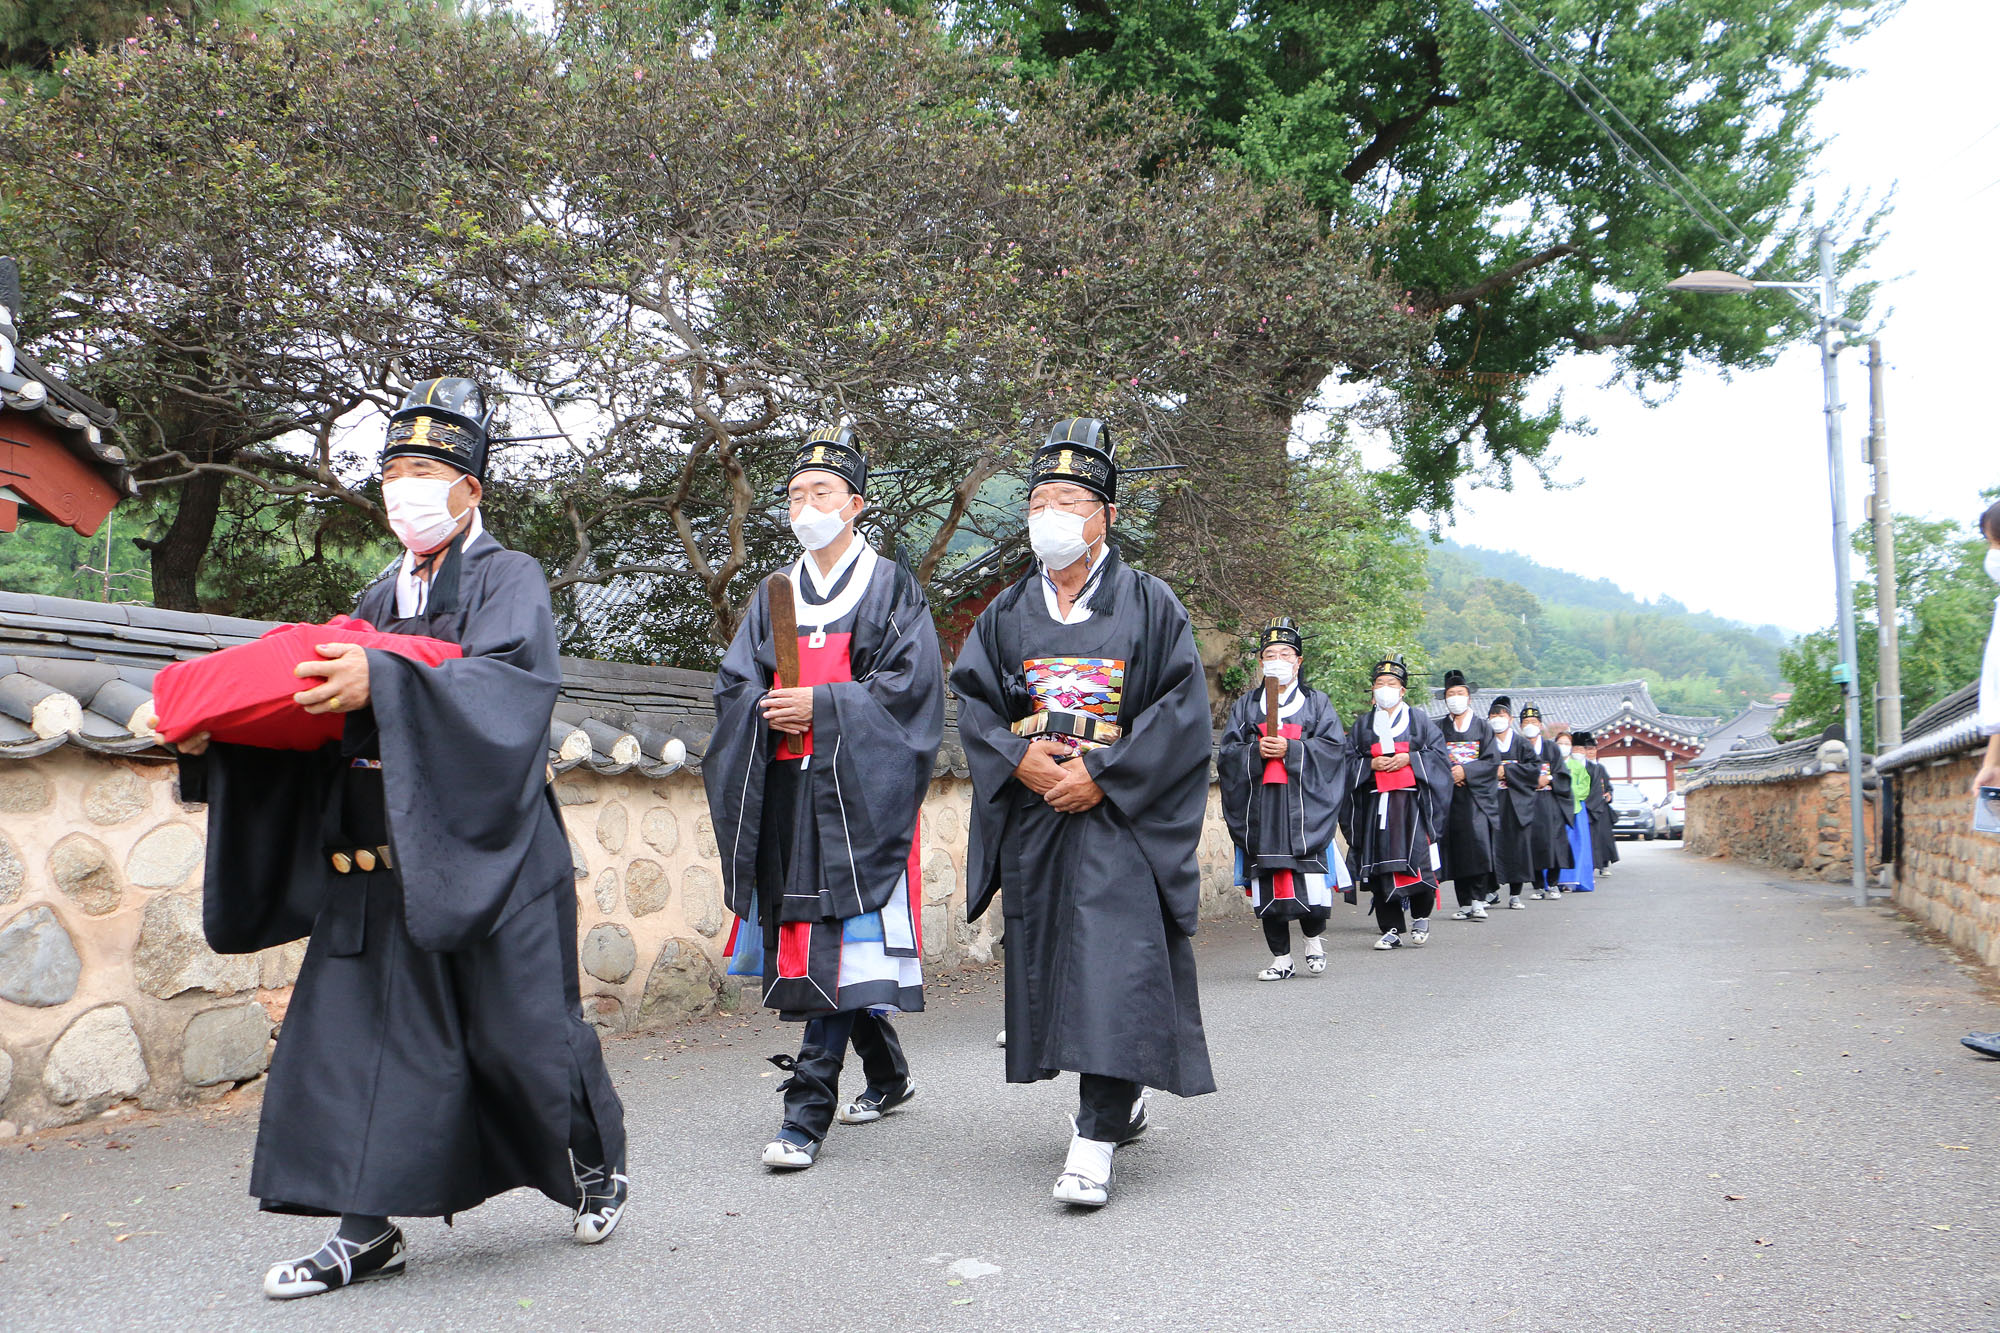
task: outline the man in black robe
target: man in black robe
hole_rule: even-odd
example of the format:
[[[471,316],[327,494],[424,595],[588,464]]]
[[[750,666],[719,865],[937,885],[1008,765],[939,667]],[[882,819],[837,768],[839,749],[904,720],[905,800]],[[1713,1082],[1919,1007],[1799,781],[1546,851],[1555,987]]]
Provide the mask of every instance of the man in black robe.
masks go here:
[[[1321,975],[1327,969],[1323,937],[1343,863],[1331,846],[1347,791],[1345,734],[1332,701],[1299,678],[1304,639],[1290,618],[1277,618],[1262,631],[1258,683],[1233,705],[1218,751],[1218,770],[1225,820],[1237,849],[1238,876],[1260,921],[1274,961],[1256,975],[1269,982],[1293,977],[1289,922],[1299,921],[1308,975]],[[1276,683],[1279,730],[1273,735],[1269,725],[1270,684]]]
[[[1533,703],[1523,705],[1520,716],[1523,764],[1536,778],[1533,809],[1537,828],[1535,877],[1531,897],[1555,901],[1561,897],[1560,872],[1573,866],[1568,835],[1572,793],[1572,777],[1554,739],[1544,734],[1542,714]]]
[[[1072,1070],[1081,1076],[1075,1131],[1054,1197],[1083,1207],[1108,1201],[1113,1150],[1144,1130],[1146,1086],[1189,1097],[1214,1090],[1198,1001],[1192,937],[1198,922],[1200,878],[1197,854],[1207,801],[1212,734],[1204,673],[1185,610],[1167,585],[1124,564],[1108,535],[1115,516],[1117,465],[1104,423],[1082,418],[1058,424],[1030,462],[1029,538],[1037,559],[977,620],[951,674],[974,791],[968,867],[968,918],[976,919],[1000,893],[1005,924],[1006,1063],[1009,1082],[1032,1082]]]
[[[1596,874],[1601,878],[1619,858],[1613,830],[1615,815],[1611,803],[1611,781],[1607,768],[1598,761],[1598,749],[1591,732],[1578,732],[1574,738],[1575,744],[1586,760],[1586,770],[1590,779],[1590,791],[1585,804],[1590,816],[1591,836]]]
[[[1522,889],[1533,883],[1539,896],[1539,872],[1548,854],[1546,826],[1539,819],[1538,791],[1545,780],[1531,755],[1528,743],[1514,727],[1510,697],[1496,696],[1489,708],[1489,724],[1494,732],[1495,785],[1498,811],[1494,827],[1494,873],[1496,882],[1507,884],[1509,909],[1523,909]]]
[[[1357,884],[1371,891],[1373,910],[1383,934],[1374,947],[1382,951],[1427,944],[1430,918],[1438,898],[1439,837],[1450,808],[1452,780],[1444,735],[1425,712],[1408,707],[1405,697],[1409,673],[1400,658],[1378,662],[1372,674],[1373,708],[1359,713],[1349,734],[1349,769],[1353,787],[1350,826]]]
[[[1453,920],[1486,921],[1487,897],[1497,895],[1494,850],[1500,793],[1496,780],[1495,735],[1489,721],[1475,716],[1470,708],[1470,688],[1462,671],[1450,670],[1443,679],[1446,716],[1439,727],[1445,739],[1452,778],[1451,803],[1441,843],[1440,879],[1452,881],[1458,904]]]
[[[296,672],[316,681],[294,697],[308,712],[344,714],[343,739],[313,752],[276,751],[190,739],[181,743],[183,795],[209,805],[204,927],[218,953],[253,952],[309,935],[308,947],[269,1069],[249,1189],[267,1211],[340,1217],[339,1229],[318,1252],[271,1268],[263,1288],[274,1299],[312,1295],[404,1269],[404,1237],[391,1216],[451,1216],[512,1188],[529,1185],[573,1210],[573,1234],[586,1244],[604,1240],[620,1220],[628,1189],[622,1107],[607,1074],[596,1033],[581,1015],[572,859],[547,774],[547,729],[562,675],[545,576],[532,558],[503,549],[484,529],[479,513],[490,413],[476,384],[456,377],[420,384],[392,417],[382,459],[384,508],[407,553],[360,595],[355,614],[380,629],[457,642],[464,656],[436,666],[356,645],[329,645]]]
[[[920,812],[943,731],[943,668],[927,598],[908,568],[880,557],[853,527],[866,505],[867,460],[850,429],[812,435],[796,452],[787,487],[792,527],[804,550],[795,563],[760,586],[718,671],[714,687],[716,725],[702,771],[723,863],[727,904],[739,919],[730,947],[730,973],[757,977],[764,1004],[804,1026],[798,1055],[773,1057],[788,1073],[780,1131],[762,1151],[765,1166],[792,1171],[812,1166],[837,1112],[839,1079],[850,1043],[861,1057],[867,1089],[837,1113],[843,1124],[871,1123],[913,1098],[916,1089],[889,1015],[922,1010]],[[781,633],[793,637],[790,653],[781,652]]]

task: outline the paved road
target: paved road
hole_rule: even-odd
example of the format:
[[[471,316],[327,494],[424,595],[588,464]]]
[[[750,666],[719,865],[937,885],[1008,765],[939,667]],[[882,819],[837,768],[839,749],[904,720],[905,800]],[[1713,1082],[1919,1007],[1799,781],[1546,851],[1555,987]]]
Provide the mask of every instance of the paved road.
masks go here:
[[[283,1307],[256,1294],[265,1264],[317,1244],[323,1223],[256,1216],[244,1195],[255,1116],[231,1111],[126,1119],[0,1147],[0,1328],[395,1329],[1258,1329],[1473,1330],[2000,1329],[1999,1067],[1956,1044],[1969,1027],[2000,1027],[1995,993],[1883,908],[1855,909],[1820,887],[1688,858],[1674,845],[1625,845],[1626,860],[1600,893],[1499,914],[1486,926],[1440,921],[1429,949],[1380,955],[1359,912],[1337,912],[1325,978],[1257,984],[1262,945],[1248,917],[1204,926],[1199,963],[1220,1094],[1187,1102],[1157,1098],[1153,1133],[1124,1154],[1111,1208],[1071,1215],[1047,1196],[1064,1148],[1070,1085],[1009,1088],[1000,1081],[998,972],[959,975],[903,1031],[925,1092],[909,1110],[873,1127],[837,1128],[815,1170],[778,1178],[754,1165],[778,1107],[763,1056],[788,1044],[771,1021],[738,1018],[609,1043],[634,1138],[635,1209],[610,1245],[576,1248],[555,1205],[516,1192],[446,1226],[415,1222],[409,1276]]]

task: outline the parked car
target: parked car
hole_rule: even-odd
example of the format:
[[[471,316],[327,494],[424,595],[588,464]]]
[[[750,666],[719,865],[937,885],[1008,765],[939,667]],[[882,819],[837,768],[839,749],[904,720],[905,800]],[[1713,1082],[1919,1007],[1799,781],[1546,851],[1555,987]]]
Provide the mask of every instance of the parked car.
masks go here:
[[[1626,783],[1613,783],[1611,791],[1611,805],[1613,813],[1613,838],[1633,837],[1651,839],[1653,827],[1653,813],[1651,801],[1638,785]]]
[[[1662,798],[1653,807],[1652,837],[1664,839],[1679,839],[1684,836],[1685,820],[1685,795],[1678,790]]]

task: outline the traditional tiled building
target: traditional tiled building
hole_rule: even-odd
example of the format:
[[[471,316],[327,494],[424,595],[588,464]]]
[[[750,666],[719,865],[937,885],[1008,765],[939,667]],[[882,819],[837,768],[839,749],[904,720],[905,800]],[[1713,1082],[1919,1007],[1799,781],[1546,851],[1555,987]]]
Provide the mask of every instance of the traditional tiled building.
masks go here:
[[[69,386],[19,346],[21,295],[17,268],[12,260],[0,258],[0,533],[14,532],[25,518],[61,523],[86,536],[94,534],[114,507],[138,491],[123,451],[106,437],[117,413]]]

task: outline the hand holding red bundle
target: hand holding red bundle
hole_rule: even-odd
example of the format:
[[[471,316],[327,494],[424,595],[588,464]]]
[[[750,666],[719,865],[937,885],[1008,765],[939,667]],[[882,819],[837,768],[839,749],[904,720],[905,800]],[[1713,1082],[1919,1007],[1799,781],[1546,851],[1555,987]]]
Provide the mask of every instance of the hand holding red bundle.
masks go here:
[[[366,707],[370,698],[366,649],[391,651],[433,666],[463,655],[459,646],[439,639],[381,632],[365,621],[338,616],[323,625],[289,624],[275,627],[257,640],[162,669],[154,683],[155,730],[170,744],[207,732],[214,740],[271,749],[310,750],[339,738],[345,726],[342,714]],[[301,690],[301,678],[319,680]]]

